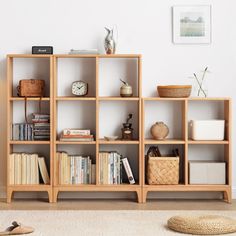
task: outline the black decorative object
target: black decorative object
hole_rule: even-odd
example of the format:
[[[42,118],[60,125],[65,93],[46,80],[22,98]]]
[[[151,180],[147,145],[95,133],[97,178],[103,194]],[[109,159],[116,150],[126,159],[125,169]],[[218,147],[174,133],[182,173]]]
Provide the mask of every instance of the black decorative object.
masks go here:
[[[53,54],[53,47],[51,46],[32,46],[32,54]]]
[[[123,123],[123,128],[121,129],[122,131],[122,139],[125,140],[133,140],[133,132],[132,123],[129,123],[129,122],[132,118],[132,114],[129,114],[126,120],[126,123]]]

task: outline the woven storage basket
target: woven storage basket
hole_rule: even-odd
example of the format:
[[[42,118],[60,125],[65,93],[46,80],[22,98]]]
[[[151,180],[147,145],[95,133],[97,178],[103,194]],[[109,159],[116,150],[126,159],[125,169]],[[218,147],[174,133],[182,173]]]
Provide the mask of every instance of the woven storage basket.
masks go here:
[[[170,85],[168,86],[157,86],[157,90],[160,97],[171,97],[175,98],[182,97],[189,97],[191,93],[192,86],[190,85]]]
[[[179,182],[179,157],[148,157],[147,176],[147,180],[149,185],[166,184],[178,184]]]

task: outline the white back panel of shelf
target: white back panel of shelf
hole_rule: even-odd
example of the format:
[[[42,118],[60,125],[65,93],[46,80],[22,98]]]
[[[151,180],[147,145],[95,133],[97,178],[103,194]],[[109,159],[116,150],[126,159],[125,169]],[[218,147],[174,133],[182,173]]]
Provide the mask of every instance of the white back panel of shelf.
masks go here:
[[[120,96],[120,88],[122,84],[120,80],[121,79],[127,82],[132,86],[133,92],[133,96],[138,96],[138,60],[136,59],[128,58],[130,59],[116,58],[106,58],[102,59],[99,59],[99,96]]]
[[[45,90],[45,96],[49,96],[50,94],[50,59],[48,58],[15,58],[13,61],[13,96],[17,96],[17,86],[19,85],[19,81],[23,79],[40,79],[45,80],[45,85],[46,83]]]
[[[57,90],[58,96],[72,96],[71,90],[71,86],[74,81],[78,81],[81,80],[87,82],[89,87],[88,92],[88,96],[95,96],[96,88],[96,60],[93,58],[59,58],[58,60],[57,71]]]

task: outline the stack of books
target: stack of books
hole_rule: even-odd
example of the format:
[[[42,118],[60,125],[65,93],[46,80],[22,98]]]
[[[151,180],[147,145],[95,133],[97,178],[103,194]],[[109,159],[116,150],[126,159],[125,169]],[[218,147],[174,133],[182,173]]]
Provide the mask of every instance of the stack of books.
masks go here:
[[[60,141],[80,142],[93,141],[94,141],[94,137],[91,134],[90,130],[84,129],[64,129],[61,134],[60,139]]]
[[[59,176],[59,184],[95,184],[96,182],[96,165],[92,163],[91,157],[87,156],[85,157],[77,155],[69,155],[65,152],[57,152],[57,156]]]
[[[50,115],[48,114],[34,114],[33,112],[32,116],[33,128],[34,126],[33,132],[34,140],[50,140]]]
[[[127,158],[123,158],[119,153],[115,152],[111,151],[113,152],[100,152],[99,155],[99,183],[102,184],[121,184],[124,182],[123,179],[123,166],[128,179],[130,184],[134,184],[135,182],[132,171]]]
[[[40,183],[40,179],[39,172],[40,170],[41,177],[44,184],[49,184],[50,182],[49,176],[46,165],[44,157],[39,157],[38,154],[18,153],[14,153],[10,154],[10,184],[38,184]]]
[[[33,124],[19,123],[14,123],[16,124],[12,124],[12,140],[17,141],[29,141],[34,140],[33,131]]]
[[[99,54],[98,51],[98,49],[71,49],[69,53],[69,54],[73,54],[71,55],[76,54],[82,54],[84,55],[89,54]]]

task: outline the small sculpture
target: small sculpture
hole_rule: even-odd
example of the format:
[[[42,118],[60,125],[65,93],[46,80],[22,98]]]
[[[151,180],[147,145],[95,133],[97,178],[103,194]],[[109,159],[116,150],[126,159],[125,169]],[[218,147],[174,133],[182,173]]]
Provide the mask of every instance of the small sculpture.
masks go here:
[[[132,90],[132,86],[130,85],[126,82],[121,79],[120,80],[123,84],[120,88],[120,96],[123,97],[132,97],[133,93]]]
[[[113,30],[114,29],[110,29],[105,27],[105,28],[107,32],[107,34],[105,38],[104,45],[106,53],[107,54],[115,54],[116,48],[116,43],[114,39]]]
[[[132,123],[129,123],[129,122],[132,118],[132,114],[129,114],[126,120],[126,123],[123,123],[123,128],[121,129],[122,131],[122,139],[125,140],[133,140],[133,132]]]
[[[169,133],[169,129],[167,125],[163,122],[157,122],[153,125],[152,126],[150,130],[152,137],[157,140],[161,140],[165,139],[168,135]]]

